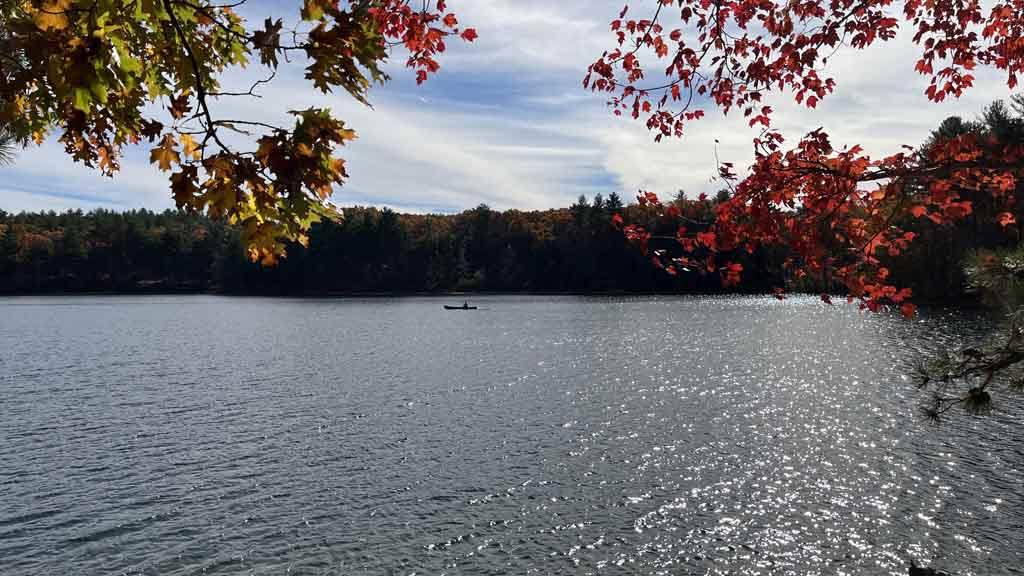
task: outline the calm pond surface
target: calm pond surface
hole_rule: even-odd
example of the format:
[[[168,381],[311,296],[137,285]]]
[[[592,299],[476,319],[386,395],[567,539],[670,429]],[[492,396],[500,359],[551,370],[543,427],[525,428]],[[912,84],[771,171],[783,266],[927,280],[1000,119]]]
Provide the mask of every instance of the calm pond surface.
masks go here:
[[[957,414],[938,428],[921,420],[904,362],[919,350],[961,345],[985,331],[985,321],[935,310],[914,321],[825,306],[813,299],[501,297],[473,298],[481,311],[444,312],[445,299],[286,300],[188,296],[0,298],[0,573],[7,575],[208,574],[643,574],[904,574],[910,558],[961,575],[1024,574],[1024,403],[1001,395],[998,412],[984,419]]]

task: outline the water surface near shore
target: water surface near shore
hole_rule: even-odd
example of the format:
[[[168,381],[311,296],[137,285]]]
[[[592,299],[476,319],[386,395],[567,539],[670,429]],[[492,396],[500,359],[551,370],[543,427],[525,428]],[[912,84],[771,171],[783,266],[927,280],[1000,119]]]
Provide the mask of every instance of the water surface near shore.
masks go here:
[[[960,345],[990,326],[972,315],[930,310],[914,322],[803,298],[494,296],[472,298],[480,311],[443,311],[437,298],[305,300],[188,296],[0,298],[0,553],[5,574],[737,574],[903,574],[910,558],[959,574],[1019,574],[1024,563],[1024,458],[1021,403],[1007,400],[987,419],[957,415],[938,428],[920,420],[904,362],[920,350]]]

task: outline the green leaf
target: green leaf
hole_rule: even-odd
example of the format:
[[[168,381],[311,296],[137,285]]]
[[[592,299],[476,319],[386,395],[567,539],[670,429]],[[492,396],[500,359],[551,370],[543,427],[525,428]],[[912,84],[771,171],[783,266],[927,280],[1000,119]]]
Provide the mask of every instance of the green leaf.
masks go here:
[[[94,78],[89,87],[91,93],[95,99],[97,101],[105,105],[107,102],[107,86],[101,78]]]
[[[322,20],[324,13],[323,8],[321,4],[323,0],[305,0],[304,5],[300,13],[302,18],[307,21],[311,21]]]
[[[91,105],[92,96],[88,88],[81,87],[75,87],[73,90],[73,107],[85,113],[89,113]]]
[[[121,70],[125,73],[133,76],[137,75],[143,70],[140,62],[129,54],[118,49],[119,59],[119,65]]]

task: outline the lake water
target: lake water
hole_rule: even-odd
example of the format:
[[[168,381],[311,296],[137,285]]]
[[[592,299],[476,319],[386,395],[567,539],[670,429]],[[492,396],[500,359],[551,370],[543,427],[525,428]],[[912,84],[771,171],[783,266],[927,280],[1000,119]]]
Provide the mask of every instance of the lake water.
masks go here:
[[[957,414],[939,427],[922,421],[904,362],[919,350],[958,345],[984,331],[986,322],[935,310],[914,321],[825,306],[811,298],[665,298],[481,297],[479,312],[443,312],[442,299],[286,300],[189,296],[0,298],[0,572],[6,575],[207,574],[674,574],[905,574],[909,558],[963,575],[1024,574],[1024,412],[1020,402],[1000,394],[999,410],[984,419]]]

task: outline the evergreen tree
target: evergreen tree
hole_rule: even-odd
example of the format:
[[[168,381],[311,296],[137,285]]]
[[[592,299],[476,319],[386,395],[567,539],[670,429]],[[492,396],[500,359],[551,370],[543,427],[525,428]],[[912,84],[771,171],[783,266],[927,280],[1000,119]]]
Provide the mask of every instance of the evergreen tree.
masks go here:
[[[615,192],[610,193],[608,198],[605,202],[605,208],[609,215],[613,215],[621,211],[624,206],[620,196]]]
[[[570,206],[570,210],[573,215],[575,223],[579,226],[585,226],[588,219],[590,206],[586,196],[581,194],[573,205]]]

